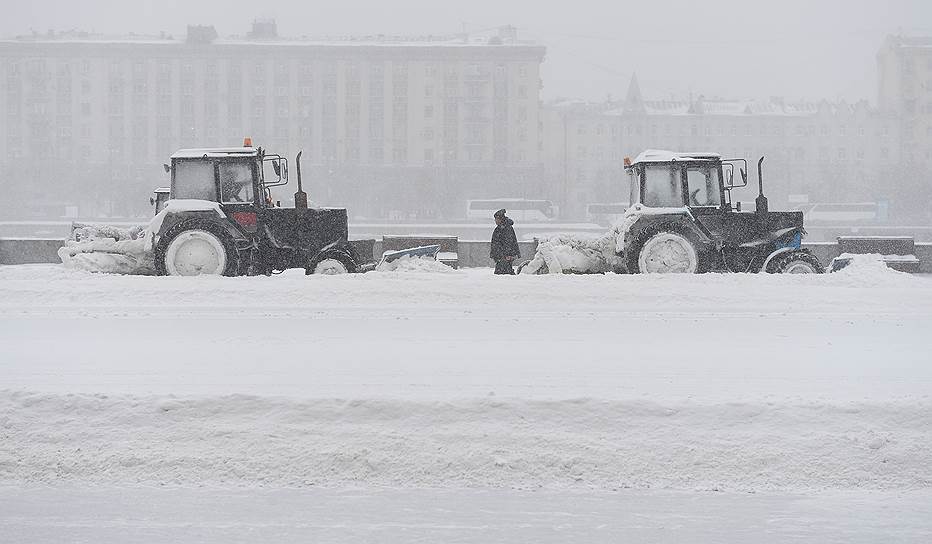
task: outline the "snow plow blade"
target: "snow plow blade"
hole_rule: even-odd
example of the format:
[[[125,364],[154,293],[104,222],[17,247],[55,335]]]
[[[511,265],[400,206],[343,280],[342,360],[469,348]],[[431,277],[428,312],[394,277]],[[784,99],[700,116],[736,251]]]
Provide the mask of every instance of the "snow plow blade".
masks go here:
[[[413,258],[429,257],[436,260],[438,254],[440,250],[440,245],[430,245],[426,246],[423,246],[384,253],[379,264],[388,263],[407,256]]]

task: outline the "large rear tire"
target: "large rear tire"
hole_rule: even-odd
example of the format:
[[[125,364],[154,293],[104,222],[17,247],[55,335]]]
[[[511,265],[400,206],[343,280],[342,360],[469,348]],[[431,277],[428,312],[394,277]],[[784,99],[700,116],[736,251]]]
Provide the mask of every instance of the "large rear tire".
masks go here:
[[[702,267],[701,258],[696,245],[688,235],[677,231],[661,229],[645,236],[643,243],[638,243],[634,254],[628,260],[628,266],[629,272],[650,274],[659,273],[685,273],[692,274],[700,272]]]
[[[795,274],[820,274],[824,273],[824,268],[820,261],[807,250],[801,248],[800,250],[790,251],[777,256],[768,264],[767,273]]]
[[[213,275],[234,276],[238,274],[239,258],[233,238],[212,222],[200,219],[195,219],[181,222],[173,227],[160,239],[155,251],[155,262],[157,273],[161,275],[184,276]]]

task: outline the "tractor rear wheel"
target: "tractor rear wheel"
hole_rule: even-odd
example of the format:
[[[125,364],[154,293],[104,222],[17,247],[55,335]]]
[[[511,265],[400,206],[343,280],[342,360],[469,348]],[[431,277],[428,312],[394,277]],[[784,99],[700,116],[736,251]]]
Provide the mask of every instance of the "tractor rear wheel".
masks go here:
[[[209,221],[196,219],[181,222],[170,229],[160,240],[155,252],[155,265],[159,275],[185,276],[214,275],[235,276],[238,270],[239,260],[234,241],[230,235]]]
[[[767,268],[767,272],[772,273],[799,274],[819,274],[824,273],[824,268],[818,259],[807,250],[802,249],[787,252],[776,257],[770,262]]]
[[[696,273],[700,271],[700,257],[696,246],[688,236],[679,232],[667,230],[661,230],[648,236],[636,251],[636,259],[629,259],[628,270],[632,271],[632,264],[637,264],[633,272],[644,273]]]

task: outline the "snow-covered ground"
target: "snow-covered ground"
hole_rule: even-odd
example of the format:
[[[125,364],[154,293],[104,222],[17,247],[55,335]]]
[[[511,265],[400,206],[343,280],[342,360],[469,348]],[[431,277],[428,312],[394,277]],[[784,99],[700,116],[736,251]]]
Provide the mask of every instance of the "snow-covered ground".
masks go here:
[[[98,275],[45,265],[0,268],[0,506],[0,541],[38,541],[65,535],[75,540],[175,541],[186,527],[200,540],[223,542],[293,536],[401,541],[615,540],[631,534],[639,541],[876,541],[925,542],[932,533],[932,278],[903,275],[867,264],[824,276],[711,275],[693,276],[492,276],[488,270],[379,272],[359,276],[319,277],[293,272],[270,278],[165,278]],[[281,507],[263,515],[269,501]]]

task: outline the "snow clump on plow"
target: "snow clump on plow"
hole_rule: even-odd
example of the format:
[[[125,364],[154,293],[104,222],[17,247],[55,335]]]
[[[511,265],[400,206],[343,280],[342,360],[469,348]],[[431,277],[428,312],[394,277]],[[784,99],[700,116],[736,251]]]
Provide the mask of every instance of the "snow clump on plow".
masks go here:
[[[628,209],[619,221],[603,236],[591,237],[568,234],[561,234],[541,239],[534,257],[520,269],[522,274],[595,273],[602,273],[624,270],[624,260],[619,256],[623,251],[625,234],[644,212],[638,205]]]
[[[112,226],[76,224],[73,229],[72,236],[58,252],[63,265],[67,268],[92,272],[123,274],[155,275],[154,257],[151,248],[151,238],[147,227],[138,226],[127,229]]]

